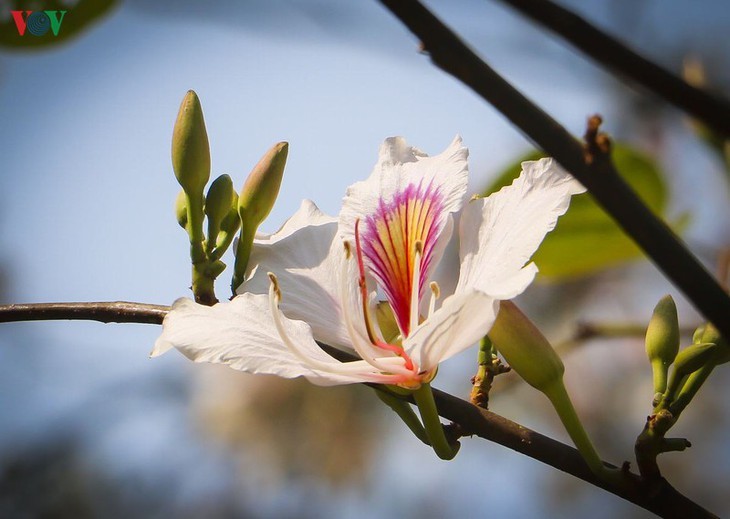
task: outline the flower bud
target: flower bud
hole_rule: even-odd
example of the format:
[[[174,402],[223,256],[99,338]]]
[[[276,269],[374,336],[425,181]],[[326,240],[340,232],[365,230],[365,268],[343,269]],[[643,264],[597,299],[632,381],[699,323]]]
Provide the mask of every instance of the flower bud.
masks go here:
[[[190,89],[185,96],[181,104],[173,132],[172,147],[172,160],[175,176],[185,192],[192,198],[201,197],[210,175],[210,155],[208,139],[201,105],[196,93]]]
[[[562,361],[548,341],[531,321],[510,301],[502,301],[495,323],[488,335],[496,348],[512,369],[516,372],[528,383],[537,389],[544,392],[552,385],[562,379],[564,368]]]
[[[280,142],[274,146],[267,152],[253,169],[244,185],[238,200],[238,207],[241,223],[240,233],[235,256],[234,272],[231,287],[234,294],[239,286],[243,283],[256,231],[261,222],[268,216],[276,200],[281,183],[288,153],[288,142]]]
[[[220,226],[220,232],[216,243],[216,247],[219,248],[225,243],[227,248],[228,245],[233,238],[240,227],[241,223],[237,205],[238,195],[233,191],[232,196],[231,207],[227,215],[223,219]]]
[[[280,142],[267,151],[250,173],[244,185],[238,200],[239,206],[239,212],[244,226],[248,227],[257,226],[266,218],[273,207],[279,191],[288,154],[288,142]]]
[[[717,364],[722,364],[730,361],[730,343],[722,337],[717,329],[713,324],[708,322],[698,328],[693,335],[693,342],[704,343],[710,343],[717,344],[718,346],[717,354],[713,361]]]
[[[679,352],[674,362],[674,366],[673,377],[682,378],[696,371],[709,362],[714,356],[718,348],[716,344],[712,343],[701,343],[694,344],[685,348]]]
[[[186,229],[188,219],[187,214],[187,197],[184,191],[180,191],[177,197],[175,204],[175,208],[176,218],[179,225],[184,229]]]
[[[218,234],[219,230],[224,219],[231,210],[232,196],[234,193],[233,184],[229,175],[224,174],[215,179],[212,183],[208,191],[205,201],[205,213],[208,219],[208,240],[214,243]]]
[[[678,353],[680,337],[676,305],[670,295],[666,295],[657,303],[647,328],[645,342],[646,352],[652,368],[655,393],[664,393],[667,385],[667,372]]]

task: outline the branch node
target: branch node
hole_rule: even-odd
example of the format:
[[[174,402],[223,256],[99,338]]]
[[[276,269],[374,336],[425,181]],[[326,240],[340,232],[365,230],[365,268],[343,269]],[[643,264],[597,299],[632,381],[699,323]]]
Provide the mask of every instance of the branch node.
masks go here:
[[[600,126],[604,120],[600,115],[596,114],[588,118],[584,140],[585,140],[584,149],[584,157],[585,163],[589,165],[600,160],[607,160],[610,158],[611,146],[611,141],[608,135],[600,131]]]

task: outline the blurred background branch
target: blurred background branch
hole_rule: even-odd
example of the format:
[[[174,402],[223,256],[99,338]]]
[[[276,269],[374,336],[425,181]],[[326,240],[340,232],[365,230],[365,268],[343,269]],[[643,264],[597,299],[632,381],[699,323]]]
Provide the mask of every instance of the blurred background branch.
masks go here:
[[[710,92],[701,90],[654,62],[642,56],[573,12],[549,0],[498,0],[524,15],[534,22],[554,32],[572,44],[582,52],[613,71],[620,77],[634,82],[673,105],[683,110],[719,133],[730,136],[730,105],[726,99]]]

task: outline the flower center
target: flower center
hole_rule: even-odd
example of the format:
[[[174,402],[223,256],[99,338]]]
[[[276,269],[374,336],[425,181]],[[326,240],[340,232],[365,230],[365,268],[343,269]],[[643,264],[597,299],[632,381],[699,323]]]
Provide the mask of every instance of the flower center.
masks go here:
[[[425,186],[423,181],[416,184],[410,184],[398,193],[388,202],[381,200],[375,212],[367,216],[363,222],[362,243],[359,255],[367,260],[369,270],[385,294],[392,308],[402,334],[405,338],[418,323],[418,306],[430,268],[437,240],[444,225],[444,200],[439,188],[428,182]]]

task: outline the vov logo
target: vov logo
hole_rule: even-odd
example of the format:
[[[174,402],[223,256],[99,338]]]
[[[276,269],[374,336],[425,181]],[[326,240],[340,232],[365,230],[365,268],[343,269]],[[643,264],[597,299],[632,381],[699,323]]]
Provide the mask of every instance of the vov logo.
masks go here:
[[[27,32],[37,37],[44,36],[50,28],[54,36],[58,36],[63,20],[67,11],[45,10],[47,11],[10,11],[20,36],[24,36]]]

